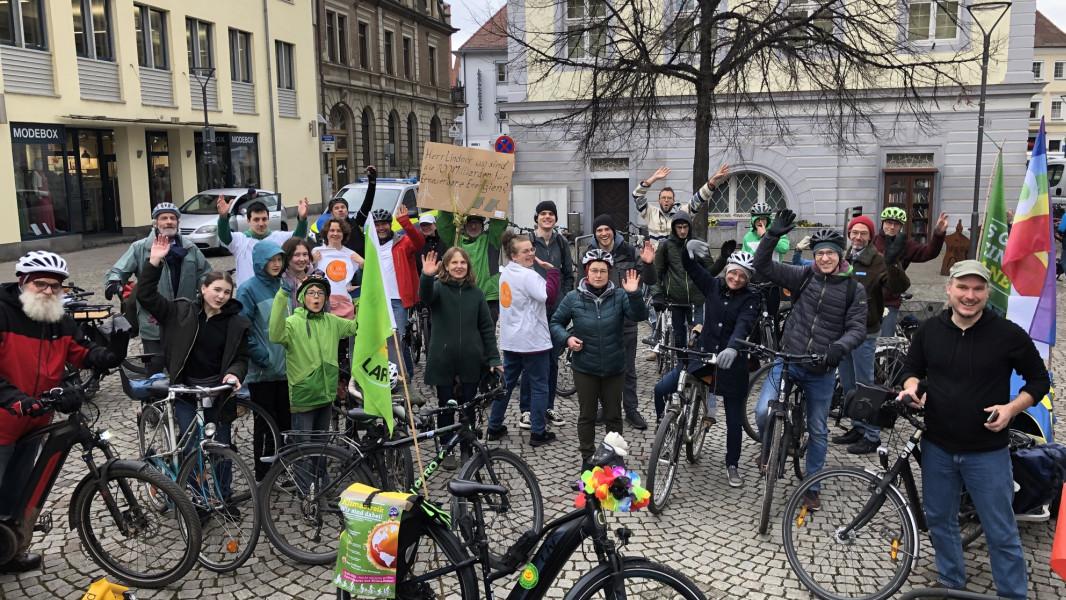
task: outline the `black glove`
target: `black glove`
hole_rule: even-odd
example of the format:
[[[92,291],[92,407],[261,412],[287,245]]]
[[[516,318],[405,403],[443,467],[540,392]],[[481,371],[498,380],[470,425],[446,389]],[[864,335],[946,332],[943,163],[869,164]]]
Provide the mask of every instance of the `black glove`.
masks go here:
[[[37,417],[48,413],[49,411],[39,399],[32,398],[27,396],[11,405],[8,410],[13,414],[20,416]]]
[[[897,235],[886,239],[886,244],[884,256],[886,264],[891,265],[895,264],[902,256],[906,249],[908,238],[906,232],[901,232]]]
[[[838,344],[835,343],[830,345],[826,352],[823,362],[826,367],[830,369],[836,368],[841,362],[845,354],[845,349]]]
[[[53,396],[55,409],[63,413],[72,413],[76,411],[81,407],[85,400],[85,395],[83,389],[76,387],[63,388],[60,394]]]
[[[368,166],[366,171],[367,171],[368,182],[376,182],[377,174],[376,168],[372,166]]]
[[[795,228],[796,213],[788,209],[782,209],[777,212],[768,230],[768,233],[778,238],[782,237]]]
[[[105,297],[108,301],[112,300],[114,296],[118,295],[121,296],[121,292],[123,288],[122,282],[117,281],[109,281],[105,289]]]
[[[129,339],[130,339],[129,332],[127,323],[127,329],[116,329],[111,332],[108,342],[108,351],[117,358],[119,362],[127,356]],[[112,366],[118,366],[117,364]]]
[[[661,310],[665,309],[667,302],[665,296],[661,293],[655,293],[651,299],[652,307],[657,310]]]
[[[733,253],[737,247],[737,242],[734,240],[728,240],[724,242],[721,248],[721,257],[727,260]]]

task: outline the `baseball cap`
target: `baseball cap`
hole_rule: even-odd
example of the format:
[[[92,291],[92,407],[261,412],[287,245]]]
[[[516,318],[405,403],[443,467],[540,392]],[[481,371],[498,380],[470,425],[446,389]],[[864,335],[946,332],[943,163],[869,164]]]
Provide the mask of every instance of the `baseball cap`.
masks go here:
[[[431,214],[423,214],[419,217],[418,222],[420,224],[436,224],[436,217]]]
[[[990,270],[977,260],[966,260],[957,262],[950,268],[949,275],[950,278],[956,278],[971,275],[976,275],[989,282],[991,275]]]

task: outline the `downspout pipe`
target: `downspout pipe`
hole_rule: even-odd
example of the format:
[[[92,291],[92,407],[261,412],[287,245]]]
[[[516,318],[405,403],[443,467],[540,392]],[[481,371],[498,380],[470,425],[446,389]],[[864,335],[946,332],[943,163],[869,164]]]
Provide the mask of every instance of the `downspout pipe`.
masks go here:
[[[278,172],[275,105],[273,90],[273,84],[272,61],[274,54],[271,50],[272,44],[272,39],[270,34],[268,0],[263,0],[264,30],[264,36],[266,39],[266,58],[270,128],[272,169],[273,175],[273,189],[276,193],[278,189]]]

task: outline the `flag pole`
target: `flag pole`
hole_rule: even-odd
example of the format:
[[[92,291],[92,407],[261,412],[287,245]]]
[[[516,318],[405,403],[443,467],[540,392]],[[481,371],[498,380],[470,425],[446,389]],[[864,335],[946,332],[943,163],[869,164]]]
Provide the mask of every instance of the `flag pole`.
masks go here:
[[[403,357],[396,330],[393,330],[392,335],[393,342],[397,352],[397,361],[403,387],[406,410],[409,424],[411,429],[416,460],[419,474],[424,473],[424,469],[420,450],[418,442],[418,432],[414,421]],[[422,480],[422,487],[424,496],[427,500],[429,496],[427,482],[425,477],[420,477]]]

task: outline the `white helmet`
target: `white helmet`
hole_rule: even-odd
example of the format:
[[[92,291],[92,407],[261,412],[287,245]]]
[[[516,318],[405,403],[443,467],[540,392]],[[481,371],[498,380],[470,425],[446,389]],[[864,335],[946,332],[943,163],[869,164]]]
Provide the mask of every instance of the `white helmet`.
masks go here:
[[[739,250],[732,253],[727,259],[727,263],[738,265],[745,268],[750,272],[754,272],[753,262],[754,258],[752,254],[746,251]]]
[[[61,280],[69,277],[69,273],[66,261],[58,255],[52,252],[39,250],[37,251],[32,251],[23,256],[17,261],[15,271],[16,276],[21,278],[26,275],[34,273],[47,273],[59,275]]]

